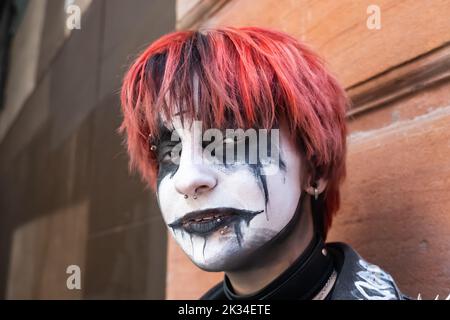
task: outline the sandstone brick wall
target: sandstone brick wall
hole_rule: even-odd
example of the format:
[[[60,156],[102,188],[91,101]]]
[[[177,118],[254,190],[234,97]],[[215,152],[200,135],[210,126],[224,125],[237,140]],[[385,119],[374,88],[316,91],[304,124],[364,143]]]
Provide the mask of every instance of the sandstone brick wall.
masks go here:
[[[450,292],[450,77],[450,1],[400,1],[390,0],[376,1],[381,10],[381,30],[367,29],[367,8],[373,1],[334,1],[232,0],[228,1],[191,1],[190,10],[181,10],[176,22],[179,28],[222,25],[244,26],[253,25],[275,28],[289,33],[311,44],[329,63],[331,68],[345,86],[353,101],[353,106],[348,115],[349,128],[348,177],[343,187],[343,205],[336,218],[328,241],[347,241],[367,259],[383,267],[397,279],[402,290],[413,297],[421,292],[423,298],[446,297]],[[196,298],[212,285],[221,279],[222,275],[203,272],[194,267],[169,238],[166,298]]]

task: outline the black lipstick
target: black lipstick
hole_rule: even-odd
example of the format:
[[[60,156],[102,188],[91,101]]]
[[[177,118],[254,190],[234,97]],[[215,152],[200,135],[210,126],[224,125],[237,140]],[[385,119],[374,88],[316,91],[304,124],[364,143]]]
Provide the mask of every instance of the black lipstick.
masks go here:
[[[257,215],[265,211],[263,210],[253,211],[227,207],[222,207],[218,208],[213,208],[190,212],[167,226],[173,229],[182,229],[189,233],[204,236],[214,232],[223,227],[233,224],[236,226],[240,221],[245,221],[247,225]]]

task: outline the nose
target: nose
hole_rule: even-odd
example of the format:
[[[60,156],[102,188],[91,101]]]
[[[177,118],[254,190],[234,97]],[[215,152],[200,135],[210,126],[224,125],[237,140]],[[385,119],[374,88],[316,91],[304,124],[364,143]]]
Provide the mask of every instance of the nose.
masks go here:
[[[180,165],[174,177],[174,184],[177,191],[179,193],[182,195],[193,196],[194,194],[199,195],[205,194],[213,189],[217,184],[217,176],[214,169],[206,164],[200,163],[195,163],[184,161],[180,161]]]

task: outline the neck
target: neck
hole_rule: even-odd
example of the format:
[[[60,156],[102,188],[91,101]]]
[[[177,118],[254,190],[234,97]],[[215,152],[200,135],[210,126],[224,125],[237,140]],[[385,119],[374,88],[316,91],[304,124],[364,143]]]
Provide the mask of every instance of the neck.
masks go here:
[[[232,286],[235,293],[239,295],[248,295],[256,292],[265,287],[274,280],[288,268],[306,249],[312,240],[314,231],[310,202],[310,197],[306,196],[300,208],[301,212],[299,221],[297,221],[288,235],[275,242],[257,257],[252,257],[252,261],[257,261],[257,263],[251,263],[244,268],[226,272],[226,274]],[[299,217],[294,216],[294,219]]]

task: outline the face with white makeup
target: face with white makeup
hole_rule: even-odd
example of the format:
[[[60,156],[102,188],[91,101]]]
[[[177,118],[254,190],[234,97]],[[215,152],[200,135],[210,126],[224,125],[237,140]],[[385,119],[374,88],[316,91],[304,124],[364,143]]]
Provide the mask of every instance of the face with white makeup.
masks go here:
[[[178,244],[196,265],[205,270],[212,271],[224,271],[237,269],[249,262],[256,253],[274,241],[297,216],[299,202],[301,194],[302,165],[300,152],[284,126],[280,125],[275,148],[271,149],[270,157],[277,157],[278,170],[267,169],[274,164],[245,162],[224,163],[210,157],[205,157],[205,142],[201,131],[196,130],[192,122],[183,122],[177,115],[162,127],[161,137],[156,147],[159,164],[157,191],[158,202],[165,221]],[[173,148],[179,148],[179,158],[173,160]],[[259,143],[254,149],[250,146],[249,150],[260,149]],[[273,139],[267,138],[273,145]],[[230,143],[230,140],[218,142]],[[231,140],[231,144],[240,143]]]

